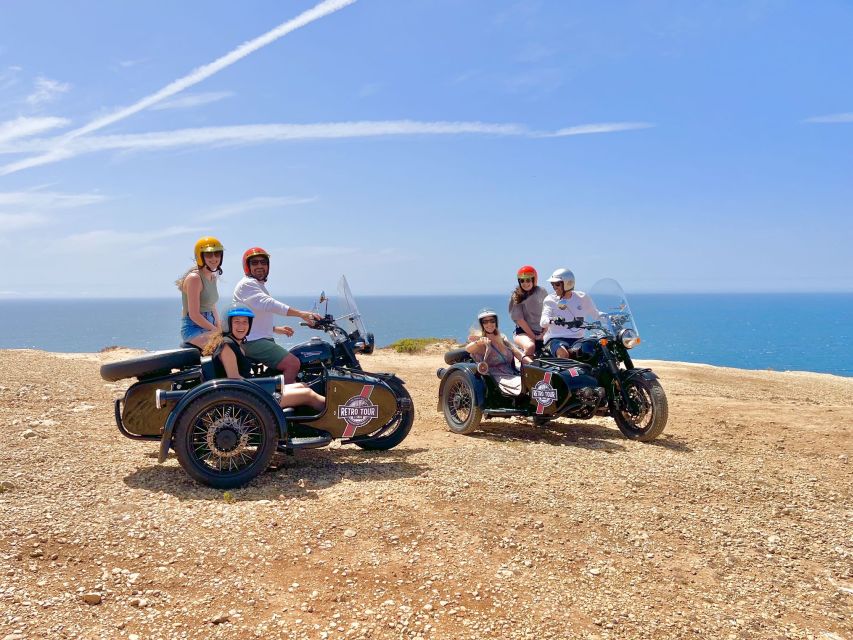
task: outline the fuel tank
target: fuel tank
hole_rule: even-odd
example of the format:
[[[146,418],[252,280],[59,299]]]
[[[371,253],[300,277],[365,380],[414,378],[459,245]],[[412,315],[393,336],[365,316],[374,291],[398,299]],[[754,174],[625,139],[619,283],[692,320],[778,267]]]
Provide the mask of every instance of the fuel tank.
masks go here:
[[[560,413],[578,391],[588,387],[597,388],[598,384],[596,379],[589,374],[589,368],[580,363],[564,366],[531,364],[524,367],[522,379],[523,389],[529,393],[532,411],[537,415],[550,416]]]
[[[290,349],[290,353],[294,355],[299,359],[302,366],[322,364],[326,366],[331,366],[333,356],[332,345],[318,337],[313,337],[308,341],[300,344]]]

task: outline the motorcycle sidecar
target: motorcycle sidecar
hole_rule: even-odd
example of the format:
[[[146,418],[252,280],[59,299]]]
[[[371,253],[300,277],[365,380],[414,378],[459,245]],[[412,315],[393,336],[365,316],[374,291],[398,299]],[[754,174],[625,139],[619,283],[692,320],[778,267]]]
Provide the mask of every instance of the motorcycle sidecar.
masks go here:
[[[476,429],[483,418],[520,416],[533,418],[537,424],[566,415],[590,417],[605,401],[605,393],[591,374],[587,365],[572,360],[541,358],[523,366],[521,372],[521,393],[515,396],[502,389],[488,373],[481,373],[474,359],[465,350],[454,350],[445,353],[445,362],[450,366],[438,369],[437,376],[441,379],[438,396],[438,410],[443,413],[449,429],[457,434],[468,434]]]
[[[305,409],[281,408],[275,395],[281,392],[284,384],[282,376],[243,379],[215,379],[211,358],[201,357],[194,348],[148,354],[138,358],[102,365],[101,376],[110,382],[134,376],[138,379],[115,403],[115,418],[119,431],[129,439],[160,442],[159,463],[165,462],[170,448],[174,448],[179,462],[186,472],[198,482],[222,489],[242,486],[264,471],[277,450],[292,454],[295,449],[323,447],[336,438],[366,449],[388,449],[400,443],[408,434],[414,418],[414,406],[401,381],[391,374],[371,375],[328,372],[311,385],[327,398],[326,409],[319,414],[305,414]]]

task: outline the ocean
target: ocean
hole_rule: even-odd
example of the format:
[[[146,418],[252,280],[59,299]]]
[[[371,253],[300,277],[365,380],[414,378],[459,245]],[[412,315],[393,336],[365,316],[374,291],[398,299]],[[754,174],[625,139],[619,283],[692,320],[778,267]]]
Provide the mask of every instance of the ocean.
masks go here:
[[[637,294],[628,296],[643,342],[632,353],[638,359],[675,360],[749,369],[798,370],[853,376],[853,294]],[[176,298],[159,299],[136,299],[0,300],[0,348],[30,348],[61,352],[96,352],[107,346],[122,346],[155,350],[174,348],[179,344],[180,299]],[[368,330],[374,332],[378,346],[386,346],[404,337],[429,337],[463,339],[476,321],[477,310],[488,306],[500,311],[501,330],[509,336],[513,327],[506,312],[508,295],[434,296],[355,296]],[[282,318],[280,323],[299,329],[293,338],[277,337],[285,347],[323,333],[297,327],[298,318]],[[316,299],[283,295],[279,298],[300,309],[313,309]],[[328,310],[341,313],[334,297]]]

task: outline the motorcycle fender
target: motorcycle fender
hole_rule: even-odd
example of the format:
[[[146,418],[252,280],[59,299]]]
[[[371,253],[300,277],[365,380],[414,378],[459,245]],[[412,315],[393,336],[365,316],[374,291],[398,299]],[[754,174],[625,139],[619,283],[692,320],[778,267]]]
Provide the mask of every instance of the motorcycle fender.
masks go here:
[[[217,379],[200,384],[184,394],[172,409],[165,423],[160,443],[160,449],[158,463],[162,463],[167,459],[172,440],[174,430],[178,420],[187,406],[197,398],[223,390],[232,389],[238,389],[250,392],[268,407],[276,418],[279,441],[285,441],[287,437],[287,423],[285,415],[275,398],[250,381],[233,379]]]
[[[484,381],[477,372],[477,367],[476,363],[466,362],[455,364],[445,369],[440,385],[438,393],[438,399],[437,411],[442,412],[441,401],[443,390],[450,373],[455,370],[461,371],[470,378],[471,383],[475,393],[475,400],[478,407],[482,409],[485,407],[486,399],[486,389]]]
[[[651,369],[647,368],[643,368],[641,369],[634,369],[627,372],[627,374],[622,377],[622,381],[627,381],[633,378],[637,377],[641,377],[647,380],[652,381],[660,379]]]
[[[395,382],[401,385],[405,385],[405,382],[394,373],[370,373],[366,375],[369,375],[378,378],[385,381]]]

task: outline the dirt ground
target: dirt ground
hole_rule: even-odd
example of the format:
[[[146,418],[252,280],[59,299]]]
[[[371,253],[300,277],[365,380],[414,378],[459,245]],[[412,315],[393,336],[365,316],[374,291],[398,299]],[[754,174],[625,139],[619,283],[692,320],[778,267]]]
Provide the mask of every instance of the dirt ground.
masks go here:
[[[275,469],[229,494],[194,484],[173,458],[158,466],[156,444],[126,440],[115,428],[112,402],[126,385],[103,382],[97,372],[101,362],[128,354],[63,354],[0,350],[0,638],[421,638],[780,638],[853,639],[853,512],[851,508],[853,379],[820,374],[738,370],[668,362],[644,362],[659,374],[669,399],[670,420],[661,439],[646,445],[625,440],[610,419],[559,421],[538,429],[522,419],[493,419],[471,436],[451,435],[436,409],[440,352],[407,357],[382,350],[362,361],[367,370],[399,372],[414,398],[417,414],[411,436],[393,451],[373,453],[341,446],[275,457]]]

